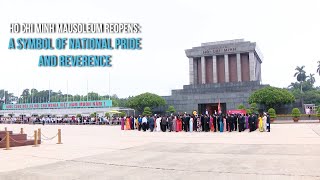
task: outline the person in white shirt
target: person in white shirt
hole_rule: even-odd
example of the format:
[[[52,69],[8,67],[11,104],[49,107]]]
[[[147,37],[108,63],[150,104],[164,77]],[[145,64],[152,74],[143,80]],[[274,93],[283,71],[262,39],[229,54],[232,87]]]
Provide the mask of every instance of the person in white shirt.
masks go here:
[[[307,107],[305,110],[305,111],[309,118],[312,116],[309,114],[311,114],[311,110],[310,107]]]
[[[145,115],[142,119],[142,127],[143,131],[146,131],[147,127],[147,123],[148,121],[146,116]]]
[[[310,115],[308,114],[310,114],[310,109],[308,108],[305,109],[306,114]]]
[[[267,130],[267,117],[265,112],[262,119],[263,123],[263,128],[266,133]]]
[[[161,125],[160,127],[161,117],[158,116],[156,120],[156,131],[159,132],[161,131]]]

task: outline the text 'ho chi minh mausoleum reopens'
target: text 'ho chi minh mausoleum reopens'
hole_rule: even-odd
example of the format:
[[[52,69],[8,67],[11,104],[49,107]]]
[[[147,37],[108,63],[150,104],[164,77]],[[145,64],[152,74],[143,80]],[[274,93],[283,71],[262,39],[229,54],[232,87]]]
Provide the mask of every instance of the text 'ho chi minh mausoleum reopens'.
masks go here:
[[[200,113],[205,113],[206,109],[211,113],[218,110],[218,102],[220,101],[221,110],[225,114],[227,110],[236,109],[239,104],[243,104],[248,107],[248,99],[251,93],[256,90],[265,87],[259,83],[261,83],[261,64],[264,59],[255,42],[245,41],[242,39],[221,41],[216,42],[204,43],[200,46],[185,50],[186,55],[189,59],[189,71],[190,85],[184,85],[182,90],[172,90],[172,95],[163,97],[166,99],[168,105],[172,105],[176,108],[177,112],[186,112],[190,113],[194,110],[196,110]]]

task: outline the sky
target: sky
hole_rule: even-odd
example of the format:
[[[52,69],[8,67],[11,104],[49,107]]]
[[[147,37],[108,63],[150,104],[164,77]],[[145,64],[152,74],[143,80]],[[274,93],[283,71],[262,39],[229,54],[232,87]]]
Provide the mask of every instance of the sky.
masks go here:
[[[201,43],[235,39],[243,39],[257,43],[264,57],[262,65],[262,83],[278,87],[286,87],[295,80],[294,75],[296,66],[305,65],[306,72],[316,74],[316,86],[320,86],[320,78],[316,71],[317,67],[317,61],[320,61],[319,45],[320,39],[320,1],[315,0],[301,1],[292,0],[288,1],[270,0],[261,1],[251,0],[206,0],[163,0],[159,1],[141,0],[58,0],[54,1],[36,0],[3,0],[0,7],[0,66],[1,70],[0,89],[6,89],[15,94],[20,94],[24,88],[35,88],[39,90],[50,89],[54,91],[60,90],[64,93],[77,94],[86,94],[88,81],[88,91],[93,91],[102,94],[116,94],[122,98],[146,92],[151,92],[160,95],[170,95],[172,89],[181,89],[185,85],[189,84],[189,63],[184,50],[201,45]],[[96,37],[112,38],[117,37],[142,37],[142,50],[138,51],[72,51],[68,50],[60,51],[8,50],[9,38],[45,37],[54,38],[63,36],[69,38]],[[141,34],[132,34],[128,35],[118,34],[114,35],[106,34],[99,35],[95,34],[10,34],[10,23],[76,23],[139,23],[142,27]],[[113,56],[112,68],[94,68],[38,67],[38,56],[47,54],[57,55],[76,54],[107,54]]]

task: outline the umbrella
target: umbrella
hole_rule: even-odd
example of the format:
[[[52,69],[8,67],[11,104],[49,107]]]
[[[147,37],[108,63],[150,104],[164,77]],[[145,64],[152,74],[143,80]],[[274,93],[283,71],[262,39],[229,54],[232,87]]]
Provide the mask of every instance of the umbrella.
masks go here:
[[[111,110],[110,112],[109,110],[109,113],[116,114],[120,114],[121,112],[115,110]]]

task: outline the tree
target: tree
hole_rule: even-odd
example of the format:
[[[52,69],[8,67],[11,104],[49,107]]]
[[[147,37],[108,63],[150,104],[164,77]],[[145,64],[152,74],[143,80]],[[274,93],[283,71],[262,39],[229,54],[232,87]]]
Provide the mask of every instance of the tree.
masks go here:
[[[252,113],[258,113],[258,108],[256,103],[251,103],[250,105],[250,109]]]
[[[119,116],[121,117],[125,117],[126,115],[126,113],[124,112],[120,112]]]
[[[320,121],[320,107],[318,107],[317,110],[317,116]]]
[[[300,82],[300,83],[301,93],[302,91],[302,81],[303,83],[306,79],[307,78],[305,70],[303,70],[305,66],[300,66],[302,67],[297,66],[295,70],[298,71],[294,74],[294,78],[295,77],[298,79],[296,80]]]
[[[29,89],[24,89],[21,95],[22,97],[26,97],[30,96]]]
[[[131,98],[128,100],[127,105],[128,106],[137,110],[140,112],[142,112],[145,107],[148,107],[152,109],[156,107],[165,105],[166,103],[166,102],[162,97],[155,94],[149,93],[147,92]]]
[[[268,112],[270,116],[270,118],[276,118],[276,113],[275,109],[271,108],[268,110]]]
[[[30,90],[30,94],[37,94],[38,92],[38,90],[33,88],[33,89]]]
[[[118,106],[121,107],[126,107],[127,105],[128,100],[130,97],[126,98],[122,98],[118,99]]]
[[[16,103],[14,102],[21,103],[45,103],[49,101],[49,91],[50,93],[50,102],[57,102],[78,101],[86,101],[88,97],[90,101],[91,100],[104,100],[109,99],[109,95],[99,95],[98,93],[92,92],[88,93],[88,96],[86,95],[79,95],[63,94],[60,90],[56,92],[51,90],[38,90],[34,88],[31,89],[25,88],[22,93],[18,95],[18,97],[11,93],[5,90],[4,89],[0,90],[0,108],[5,101],[6,104]],[[112,106],[115,107],[126,107],[126,103],[128,99],[129,98],[121,98],[119,99],[115,94],[110,97],[112,101]]]
[[[144,116],[148,116],[152,115],[151,109],[149,107],[145,107],[143,113]]]
[[[307,82],[313,86],[315,82],[315,78],[313,73],[312,75],[311,72],[309,76],[307,76],[307,79],[308,77]]]
[[[295,118],[297,118],[301,116],[300,110],[297,108],[293,108],[292,111],[292,116]]]
[[[304,92],[303,96],[304,98],[304,103],[309,104],[315,104],[319,105],[320,103],[320,91],[316,90],[312,90]]]
[[[97,115],[97,113],[95,112],[93,113],[92,114],[91,112],[90,117],[96,117]]]
[[[292,93],[285,89],[275,88],[277,87],[266,86],[268,87],[263,88],[253,92],[250,96],[249,99],[249,103],[257,103],[263,105],[265,105],[267,109],[273,107],[277,107],[284,104],[288,104],[294,102],[295,98]]]
[[[1,90],[0,91],[0,103],[10,104],[14,102],[18,101],[18,97],[14,96],[14,94],[7,91],[3,89]]]
[[[241,110],[245,110],[246,108],[243,104],[239,104],[237,107],[237,109]]]
[[[288,89],[292,90],[297,89],[301,90],[300,89],[300,84],[296,82],[293,83],[293,81],[288,87]]]
[[[287,89],[291,92],[292,92],[296,99],[301,99],[306,96],[306,93],[307,95],[309,91],[311,91],[318,90],[312,86],[314,85],[312,85],[308,82],[303,82],[302,84],[302,88],[303,92],[301,92],[300,85],[300,83],[296,82],[295,83],[291,83],[291,85],[289,85]]]
[[[320,76],[320,61],[316,62],[318,63],[317,72]]]
[[[176,111],[174,107],[175,106],[170,105],[168,108],[167,112],[170,113],[175,113]]]
[[[297,80],[297,81],[302,82],[300,81],[305,81],[306,79],[306,73],[304,69],[305,66],[300,66],[302,67],[297,66],[295,70],[297,71],[294,75],[295,78],[296,76]]]
[[[107,111],[105,114],[105,117],[110,117],[110,115]]]
[[[98,93],[93,92],[89,92],[88,95],[84,97],[86,98],[84,99],[87,99],[87,96],[88,96],[89,101],[96,100],[100,100],[100,97]]]

